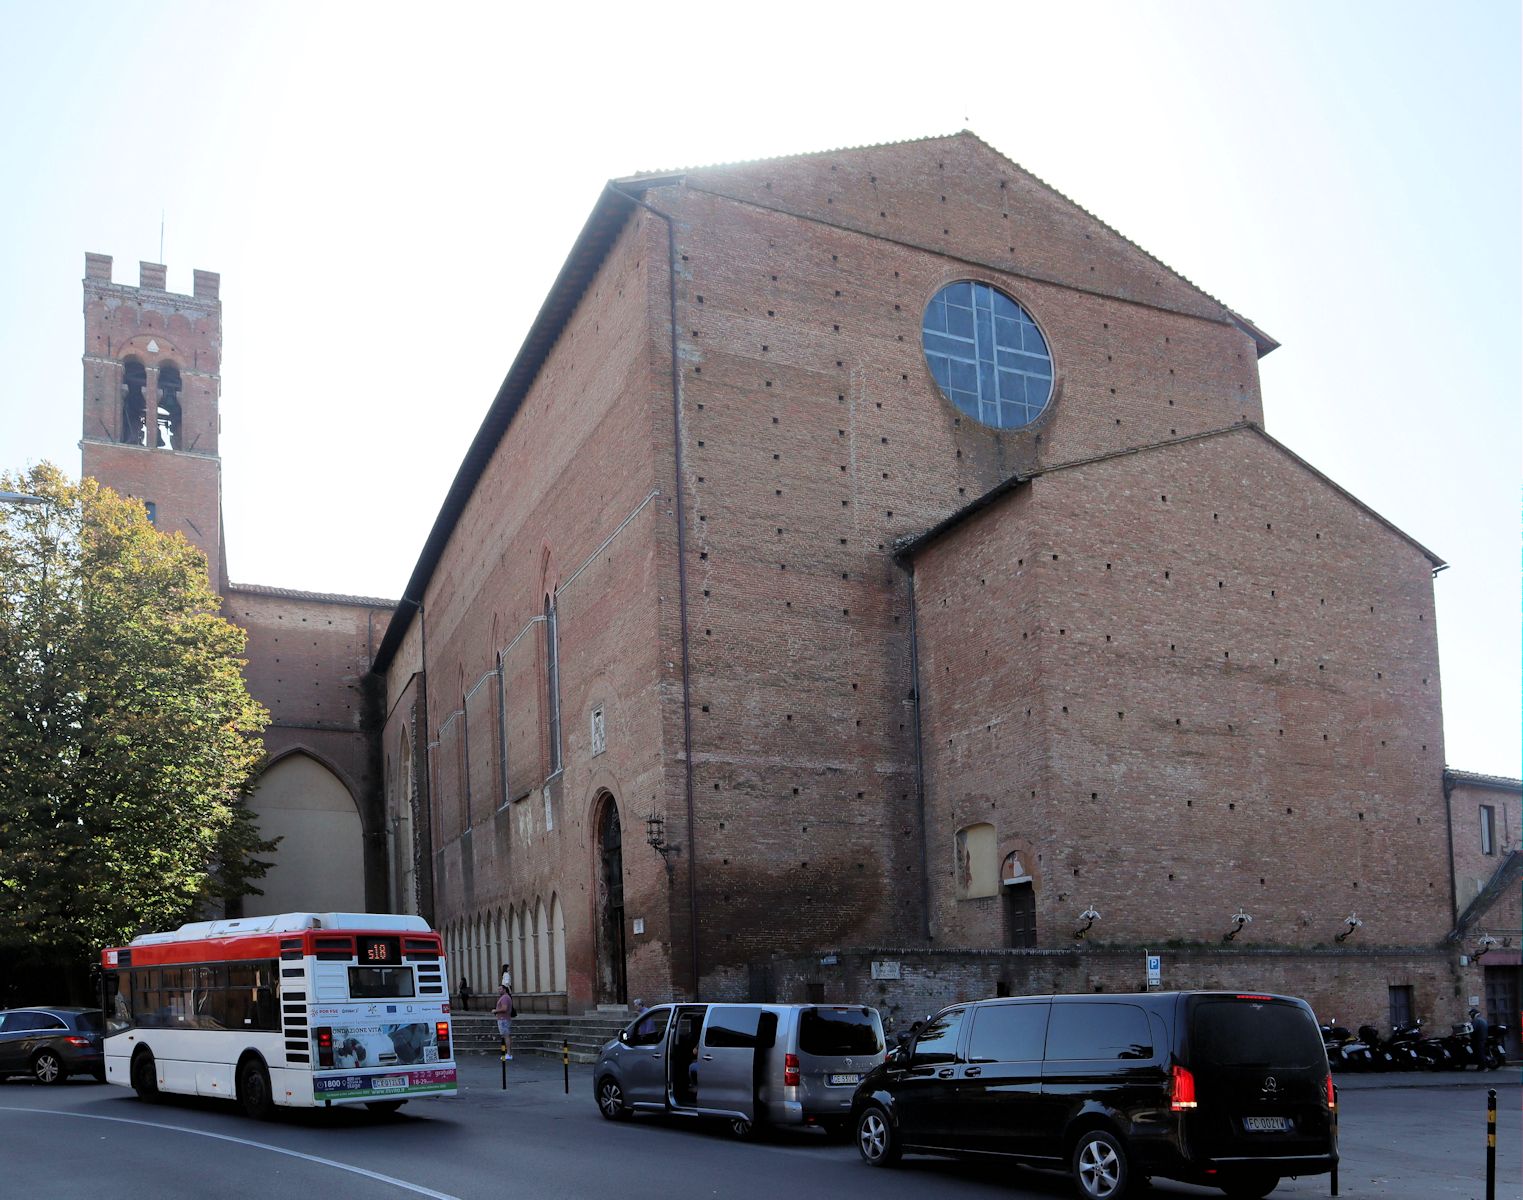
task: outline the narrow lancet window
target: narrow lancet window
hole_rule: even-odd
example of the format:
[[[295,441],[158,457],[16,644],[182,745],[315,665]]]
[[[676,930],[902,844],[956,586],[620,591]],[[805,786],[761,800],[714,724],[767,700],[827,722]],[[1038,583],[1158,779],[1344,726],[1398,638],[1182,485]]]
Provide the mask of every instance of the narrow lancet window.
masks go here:
[[[120,439],[122,443],[144,446],[148,445],[146,417],[146,371],[142,363],[135,360],[124,361],[121,389],[122,399],[122,419]]]
[[[181,411],[180,394],[182,385],[180,373],[176,367],[166,364],[158,370],[158,400],[156,417],[157,429],[157,446],[171,450],[180,448],[181,432]]]

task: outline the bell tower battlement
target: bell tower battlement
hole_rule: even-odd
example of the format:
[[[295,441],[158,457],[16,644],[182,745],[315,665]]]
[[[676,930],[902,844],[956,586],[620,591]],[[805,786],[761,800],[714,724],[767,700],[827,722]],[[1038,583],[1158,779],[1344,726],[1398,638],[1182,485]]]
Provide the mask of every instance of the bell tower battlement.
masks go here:
[[[212,585],[220,592],[226,583],[220,507],[219,409],[222,329],[219,274],[196,269],[191,296],[167,291],[165,265],[143,261],[137,287],[112,282],[112,257],[87,252],[83,294],[84,315],[82,473],[144,502],[159,529],[181,532],[207,555]]]

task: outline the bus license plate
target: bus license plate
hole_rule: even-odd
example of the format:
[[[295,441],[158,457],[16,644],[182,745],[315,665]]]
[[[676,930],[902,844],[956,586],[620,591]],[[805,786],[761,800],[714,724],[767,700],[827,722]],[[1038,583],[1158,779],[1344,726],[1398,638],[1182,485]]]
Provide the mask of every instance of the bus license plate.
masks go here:
[[[831,1074],[828,1081],[830,1085],[854,1085],[860,1083],[861,1079],[860,1073],[842,1073],[838,1074]]]
[[[378,1091],[383,1090],[407,1088],[409,1078],[405,1075],[390,1075],[374,1077],[370,1081],[372,1090]]]
[[[1288,1132],[1290,1125],[1288,1118],[1281,1116],[1251,1116],[1244,1118],[1244,1129],[1249,1132]]]

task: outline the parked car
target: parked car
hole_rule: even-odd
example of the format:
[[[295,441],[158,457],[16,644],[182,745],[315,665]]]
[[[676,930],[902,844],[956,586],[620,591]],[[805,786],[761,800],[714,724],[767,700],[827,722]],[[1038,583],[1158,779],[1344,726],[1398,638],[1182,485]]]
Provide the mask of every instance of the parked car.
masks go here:
[[[88,1074],[103,1082],[105,1071],[101,1039],[103,1024],[101,1010],[72,1007],[33,1007],[0,1011],[0,1077],[27,1074],[43,1084],[62,1083],[69,1075]]]
[[[858,1152],[870,1166],[890,1166],[906,1151],[951,1155],[1005,1156],[1034,1166],[1068,1170],[1085,1200],[1121,1200],[1142,1177],[1157,1176],[1220,1188],[1230,1196],[1257,1200],[1273,1190],[1282,1177],[1330,1173],[1337,1160],[1334,1089],[1318,1026],[1309,1006],[1301,999],[1263,994],[1178,992],[1172,993],[1064,995],[982,1001],[951,1006],[938,1013],[857,1088],[852,1109]]]
[[[602,1048],[594,1073],[595,1098],[605,1119],[623,1119],[638,1111],[726,1119],[737,1136],[747,1136],[758,1121],[780,1126],[816,1126],[845,1133],[849,1128],[852,1095],[860,1081],[885,1059],[882,1020],[875,1009],[855,1005],[694,1003],[657,1006],[643,1013]]]

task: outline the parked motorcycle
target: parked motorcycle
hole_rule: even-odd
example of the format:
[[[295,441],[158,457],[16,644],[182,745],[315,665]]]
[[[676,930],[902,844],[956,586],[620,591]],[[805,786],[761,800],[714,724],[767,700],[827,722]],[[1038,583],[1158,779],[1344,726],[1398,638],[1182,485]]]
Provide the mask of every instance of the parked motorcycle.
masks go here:
[[[1336,1073],[1348,1069],[1349,1065],[1343,1054],[1343,1047],[1353,1040],[1351,1032],[1345,1027],[1336,1024],[1336,1019],[1331,1020],[1319,1026],[1330,1069]]]
[[[1476,1047],[1473,1035],[1474,1031],[1470,1021],[1453,1023],[1450,1035],[1439,1039],[1449,1058],[1448,1066],[1452,1069],[1462,1070],[1473,1065],[1478,1069],[1485,1069],[1486,1061],[1482,1050]]]
[[[1489,1070],[1498,1069],[1507,1064],[1506,1045],[1506,1036],[1508,1029],[1506,1025],[1491,1024],[1488,1028],[1483,1055],[1485,1068]]]
[[[1448,1055],[1436,1038],[1423,1037],[1422,1021],[1419,1019],[1408,1025],[1394,1028],[1389,1043],[1399,1069],[1442,1069],[1448,1065]]]

